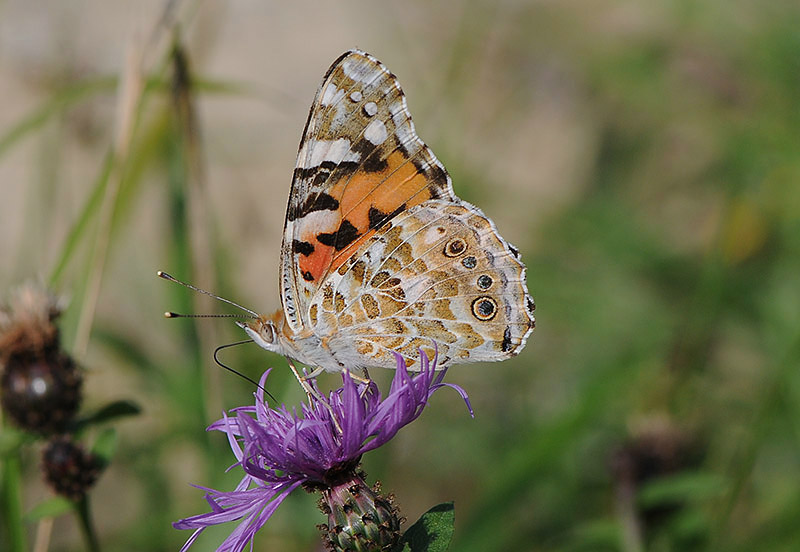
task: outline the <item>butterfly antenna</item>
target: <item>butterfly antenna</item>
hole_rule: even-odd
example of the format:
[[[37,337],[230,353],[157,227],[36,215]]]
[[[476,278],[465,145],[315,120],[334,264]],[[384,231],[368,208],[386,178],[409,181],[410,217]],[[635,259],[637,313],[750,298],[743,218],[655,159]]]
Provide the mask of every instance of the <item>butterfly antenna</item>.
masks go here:
[[[246,375],[228,366],[219,360],[218,353],[222,350],[227,348],[253,342],[250,340],[244,340],[238,342],[222,345],[217,347],[214,352],[214,359],[217,364],[224,369],[242,378],[251,383],[264,392],[273,402],[277,402],[277,399],[267,390],[260,384]]]
[[[241,318],[251,318],[251,316],[242,314],[184,314],[168,311],[163,314],[167,318]]]
[[[258,314],[253,311],[242,306],[232,301],[216,295],[210,292],[187,283],[180,280],[163,271],[158,271],[157,274],[160,278],[176,283],[200,293],[204,294],[222,302],[232,305],[249,314],[253,318],[258,318]],[[174,313],[166,313],[167,317],[184,317],[199,316],[197,315],[181,315]],[[200,317],[206,316],[208,315],[200,315]],[[220,316],[224,318],[229,316]]]

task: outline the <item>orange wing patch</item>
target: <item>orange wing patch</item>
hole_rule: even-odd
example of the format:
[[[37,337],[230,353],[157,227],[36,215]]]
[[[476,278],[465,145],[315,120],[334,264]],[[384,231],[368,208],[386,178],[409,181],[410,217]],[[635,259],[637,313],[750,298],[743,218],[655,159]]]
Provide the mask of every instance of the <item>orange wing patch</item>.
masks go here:
[[[325,274],[334,271],[356,252],[380,227],[400,213],[429,199],[440,197],[436,191],[443,185],[439,182],[431,182],[431,175],[423,173],[402,151],[396,150],[380,166],[382,170],[371,172],[360,170],[341,178],[325,192],[338,202],[342,218],[337,229],[326,228],[324,232],[319,232],[320,227],[308,228],[295,243],[294,250],[300,253],[299,266],[302,277],[307,281],[319,281]],[[440,178],[446,182],[446,174],[442,171]]]

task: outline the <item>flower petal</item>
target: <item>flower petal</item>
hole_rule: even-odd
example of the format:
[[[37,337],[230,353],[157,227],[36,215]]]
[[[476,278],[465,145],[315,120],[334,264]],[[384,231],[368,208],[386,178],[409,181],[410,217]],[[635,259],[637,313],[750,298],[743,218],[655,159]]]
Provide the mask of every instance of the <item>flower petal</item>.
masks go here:
[[[221,523],[242,520],[217,550],[241,552],[286,497],[301,484],[310,482],[327,485],[329,472],[358,462],[363,454],[386,443],[403,427],[419,417],[433,393],[442,387],[451,387],[464,399],[471,414],[472,409],[466,392],[459,386],[442,383],[446,370],[436,373],[437,355],[430,359],[420,350],[420,372],[411,376],[402,356],[397,354],[397,368],[388,393],[384,399],[375,383],[359,384],[345,371],[341,388],[324,397],[320,395],[301,405],[300,413],[283,405],[275,408],[268,406],[261,388],[255,394],[255,406],[234,408],[207,429],[225,433],[237,462],[232,466],[241,466],[245,475],[234,491],[224,492],[208,489],[206,497],[211,507],[210,512],[187,518],[173,524],[176,529],[196,529],[182,549],[188,549],[205,527]],[[264,387],[269,370],[260,379],[260,387]]]

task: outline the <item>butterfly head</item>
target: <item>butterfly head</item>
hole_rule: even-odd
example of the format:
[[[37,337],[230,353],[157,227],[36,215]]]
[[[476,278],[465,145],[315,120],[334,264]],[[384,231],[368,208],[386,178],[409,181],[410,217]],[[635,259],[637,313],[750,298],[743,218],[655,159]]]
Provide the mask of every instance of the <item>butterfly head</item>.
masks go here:
[[[278,336],[278,329],[274,320],[274,316],[270,316],[260,315],[251,321],[243,322],[236,322],[248,335],[253,341],[261,347],[269,351],[281,353],[282,348]]]

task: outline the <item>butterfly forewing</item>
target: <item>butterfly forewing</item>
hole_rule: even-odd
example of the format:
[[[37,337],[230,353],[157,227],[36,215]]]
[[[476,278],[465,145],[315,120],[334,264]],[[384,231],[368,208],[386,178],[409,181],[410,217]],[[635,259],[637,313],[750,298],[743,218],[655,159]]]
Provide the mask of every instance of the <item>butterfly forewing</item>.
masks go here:
[[[319,289],[326,277],[359,251],[376,231],[397,215],[427,200],[439,198],[456,201],[447,172],[430,150],[417,136],[406,105],[405,97],[395,76],[373,57],[363,52],[351,51],[339,58],[328,71],[315,97],[300,147],[289,200],[282,251],[282,299],[288,324],[296,333],[308,325],[308,309],[312,295]]]

